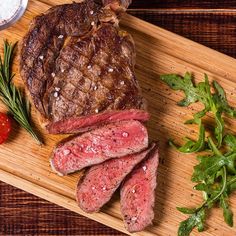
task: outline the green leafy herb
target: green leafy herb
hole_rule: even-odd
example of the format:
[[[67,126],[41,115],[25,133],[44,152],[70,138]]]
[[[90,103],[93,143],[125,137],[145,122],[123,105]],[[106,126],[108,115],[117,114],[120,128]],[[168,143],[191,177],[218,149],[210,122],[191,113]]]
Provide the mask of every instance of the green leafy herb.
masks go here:
[[[225,135],[224,139],[224,143],[229,147],[231,151],[236,152],[236,138],[235,136],[231,134],[226,134],[228,135]]]
[[[204,223],[206,216],[206,212],[204,207],[202,208],[201,208],[192,214],[189,218],[182,222],[180,224],[178,231],[178,236],[185,236],[189,235],[194,228],[197,227],[198,231],[201,232],[204,230]]]
[[[38,144],[42,144],[41,140],[39,138],[33,130],[31,125],[29,121],[30,119],[30,106],[29,102],[24,99],[22,94],[18,88],[14,85],[12,81],[14,76],[12,73],[11,66],[12,68],[13,52],[16,45],[17,44],[11,44],[6,41],[4,43],[4,55],[3,60],[0,56],[0,100],[8,107],[9,111],[13,116],[14,119],[25,129],[26,129],[37,142]]]
[[[225,222],[231,227],[233,227],[233,213],[231,209],[230,208],[228,201],[228,197],[226,193],[225,193],[221,195],[220,200],[220,205],[223,210],[223,214]]]
[[[204,149],[205,145],[205,130],[204,126],[203,126],[200,121],[199,128],[199,137],[197,141],[189,140],[191,139],[186,138],[184,138],[188,140],[187,141],[183,146],[178,147],[173,141],[169,141],[170,145],[174,147],[179,151],[183,153],[192,153],[200,151]]]
[[[202,204],[198,207],[194,208],[178,207],[177,209],[183,213],[189,215],[189,218],[180,223],[178,234],[180,236],[188,236],[195,227],[197,228],[199,232],[204,231],[204,224],[207,212],[218,203],[222,209],[225,222],[232,227],[233,225],[233,213],[229,205],[228,200],[229,194],[236,190],[236,136],[224,133],[224,126],[223,113],[233,118],[236,118],[236,109],[229,105],[227,101],[224,89],[214,80],[212,84],[212,90],[207,75],[205,75],[204,81],[195,85],[189,72],[182,77],[174,74],[162,75],[161,79],[173,89],[183,91],[186,97],[177,104],[184,107],[196,102],[200,102],[204,105],[204,109],[194,114],[192,119],[185,122],[185,124],[199,124],[199,136],[197,141],[195,141],[185,137],[186,143],[182,146],[178,146],[172,141],[168,142],[179,151],[183,153],[197,153],[200,151],[207,151],[208,155],[202,155],[197,157],[199,163],[194,168],[192,176],[192,181],[197,183],[194,188],[195,190],[202,191],[204,200]],[[205,128],[202,122],[202,118],[209,112],[213,114],[215,120],[214,137],[208,137],[206,143]],[[217,141],[216,145],[213,140]]]
[[[186,124],[199,123],[199,119],[206,115],[207,112],[212,112],[214,115],[216,124],[215,131],[215,137],[218,142],[217,146],[220,147],[222,143],[224,130],[224,122],[222,116],[223,111],[228,115],[232,117],[236,117],[236,110],[230,106],[228,104],[225,93],[222,87],[215,81],[213,83],[215,91],[214,95],[211,92],[211,87],[209,83],[208,76],[205,74],[204,82],[200,82],[195,86],[192,80],[190,73],[186,73],[183,78],[181,76],[173,74],[166,75],[162,75],[160,78],[166,83],[174,90],[180,90],[184,92],[186,97],[177,104],[183,106],[187,106],[191,104],[196,102],[200,102],[204,105],[204,109],[202,111],[198,112],[194,115],[193,119],[185,122]]]
[[[186,98],[185,98],[179,102],[178,101],[178,105],[183,106],[187,106],[199,100],[199,96],[195,87],[192,81],[191,75],[188,73],[187,72],[183,78],[179,76],[174,74],[166,75],[162,75],[161,78],[164,81],[174,90],[181,90],[185,92]]]
[[[236,109],[232,107],[228,104],[225,92],[222,87],[221,87],[217,81],[213,81],[213,85],[216,92],[216,94],[214,94],[214,99],[216,104],[218,104],[218,109],[222,110],[224,112],[231,117],[236,118]]]

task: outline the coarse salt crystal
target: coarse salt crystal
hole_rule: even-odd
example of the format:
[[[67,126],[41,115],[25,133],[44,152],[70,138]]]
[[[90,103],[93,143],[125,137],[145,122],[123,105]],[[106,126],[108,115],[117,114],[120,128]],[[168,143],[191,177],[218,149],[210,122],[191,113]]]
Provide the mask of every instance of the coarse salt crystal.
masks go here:
[[[61,39],[65,36],[63,35],[59,35],[58,38]]]
[[[131,221],[136,221],[137,219],[137,217],[133,217],[132,216]]]
[[[60,88],[59,87],[55,87],[55,91],[59,92],[60,90]]]
[[[95,92],[97,90],[97,86],[95,85],[93,89],[94,89]]]
[[[134,188],[132,191],[132,193],[135,193],[136,192]]]
[[[128,137],[130,135],[126,132],[123,132],[122,135],[124,137]]]
[[[89,65],[88,64],[87,69],[91,69],[92,67],[93,66]]]
[[[95,109],[95,113],[98,113],[100,111],[97,109]]]
[[[142,167],[145,172],[147,169],[147,168],[148,167],[144,166]]]
[[[94,13],[93,9],[92,11],[91,9],[90,14],[93,15]]]
[[[96,188],[93,186],[92,189],[93,190]]]
[[[65,70],[63,69],[61,69],[62,74]]]
[[[91,25],[94,26],[95,24],[94,20],[93,22],[92,20]]]
[[[55,77],[55,73],[54,72],[50,74],[52,75],[50,76]]]
[[[106,190],[106,187],[101,188],[104,190]]]
[[[113,72],[115,70],[113,68],[109,68],[108,71],[109,72]]]
[[[121,81],[120,84],[123,85],[124,85],[124,81]]]
[[[70,154],[70,150],[67,149],[63,151],[63,153],[65,156]]]
[[[40,57],[39,55],[39,59],[43,60],[44,58],[45,57],[41,55]]]
[[[56,93],[55,91],[53,95],[56,99],[59,95],[59,94],[56,90]]]

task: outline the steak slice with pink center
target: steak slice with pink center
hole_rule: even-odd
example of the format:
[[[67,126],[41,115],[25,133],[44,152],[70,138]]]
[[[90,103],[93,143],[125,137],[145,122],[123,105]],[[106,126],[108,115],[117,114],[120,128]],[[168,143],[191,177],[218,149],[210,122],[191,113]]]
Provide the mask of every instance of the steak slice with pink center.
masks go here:
[[[109,159],[114,158],[120,157],[131,154],[139,152],[143,150],[148,147],[148,136],[147,132],[146,127],[142,125],[139,121],[129,120],[131,121],[124,121],[111,124],[101,127],[93,131],[91,131],[75,137],[70,140],[60,144],[54,149],[51,160],[51,165],[54,170],[59,174],[64,175],[77,171],[89,166],[101,163]]]
[[[51,124],[47,126],[49,133],[54,134],[74,133],[83,132],[94,129],[99,126],[102,125],[115,122],[126,120],[133,120],[146,121],[149,119],[149,115],[147,111],[135,109],[131,109],[129,110],[117,111],[113,111],[105,112],[94,115],[89,115],[87,116],[70,118],[56,122],[52,123]]]
[[[112,159],[104,162],[98,165],[93,166],[86,172],[84,176],[79,182],[77,187],[76,196],[77,201],[80,208],[84,211],[88,213],[98,212],[102,206],[106,204],[111,198],[113,194],[117,189],[120,185],[123,180],[140,161],[142,161],[154,146],[140,153],[138,153],[119,158]]]
[[[128,175],[123,184],[121,188],[121,211],[123,216],[126,229],[130,232],[136,232],[144,230],[148,225],[152,224],[152,220],[154,219],[154,211],[153,209],[155,201],[155,197],[156,179],[158,163],[159,158],[157,146],[148,154],[148,158],[143,161]]]

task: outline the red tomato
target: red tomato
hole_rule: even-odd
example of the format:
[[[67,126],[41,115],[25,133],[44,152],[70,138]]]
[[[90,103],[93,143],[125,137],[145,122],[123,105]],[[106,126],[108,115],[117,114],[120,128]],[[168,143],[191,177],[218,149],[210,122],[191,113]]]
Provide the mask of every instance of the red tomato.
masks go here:
[[[0,112],[0,144],[2,144],[8,137],[11,130],[11,122],[9,118],[6,114]]]

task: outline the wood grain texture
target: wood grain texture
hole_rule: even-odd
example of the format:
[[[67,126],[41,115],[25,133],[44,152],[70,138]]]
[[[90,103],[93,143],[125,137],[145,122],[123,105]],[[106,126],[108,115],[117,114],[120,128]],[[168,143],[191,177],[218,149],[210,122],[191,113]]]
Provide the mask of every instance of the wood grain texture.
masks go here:
[[[0,183],[0,189],[1,193],[0,198],[0,235],[76,235],[116,235],[122,236],[123,234],[117,231],[81,216],[66,209],[50,203],[49,202],[27,193],[4,183]]]
[[[199,1],[193,0],[165,0],[167,1],[161,0],[150,0],[146,1],[140,0],[134,0],[130,8],[146,9],[157,8],[165,8],[172,9],[170,8],[181,9],[189,9],[187,8],[196,9],[232,9],[236,7],[236,2],[233,0],[197,0]]]
[[[200,199],[191,188],[192,186],[189,180],[190,169],[195,162],[193,158],[186,159],[167,149],[165,137],[172,134],[169,131],[173,126],[180,126],[174,136],[178,137],[180,135],[188,133],[182,123],[185,119],[190,117],[191,110],[186,111],[182,111],[177,110],[174,104],[176,100],[180,98],[180,94],[175,94],[173,100],[169,101],[170,92],[163,85],[156,81],[156,76],[165,71],[184,72],[187,68],[197,72],[197,79],[207,66],[202,63],[192,64],[185,61],[181,62],[183,58],[183,53],[178,50],[179,55],[172,55],[169,51],[166,64],[163,60],[164,53],[163,44],[160,50],[156,44],[153,47],[152,43],[156,36],[148,36],[148,33],[139,36],[144,39],[140,41],[137,31],[142,25],[137,25],[137,30],[128,28],[135,36],[137,40],[138,52],[138,59],[137,70],[138,76],[142,81],[142,86],[144,92],[151,102],[149,105],[154,117],[149,127],[155,127],[155,130],[151,131],[152,137],[157,137],[156,133],[160,133],[160,143],[162,146],[162,160],[160,170],[156,219],[155,226],[160,227],[157,235],[175,235],[176,229],[179,221],[185,218],[175,210],[175,206],[181,203],[181,205],[195,205]],[[130,13],[156,24],[226,53],[236,57],[235,48],[234,28],[235,18],[234,13],[219,12],[213,14],[210,9],[208,13],[204,11],[198,11],[193,13],[191,9],[186,13],[186,9],[192,7],[192,9],[215,8],[225,8],[231,10],[235,5],[235,1],[151,1],[137,1],[130,7],[136,10],[131,10]],[[43,220],[43,216],[54,222],[55,226],[51,234],[58,235],[63,231],[65,235],[72,235],[76,230],[80,228],[83,235],[112,235],[114,231],[100,231],[97,229],[92,230],[93,225],[90,221],[83,232],[83,222],[81,217],[78,221],[79,226],[73,226],[74,223],[68,224],[67,220],[72,220],[78,216],[71,212],[64,210],[38,198],[27,195],[31,200],[26,200],[20,195],[25,193],[14,189],[21,197],[8,202],[10,206],[13,206],[17,211],[12,211],[8,210],[9,215],[3,214],[4,211],[0,210],[0,222],[1,230],[0,234],[7,235],[19,234],[24,235],[28,233],[29,235],[44,234],[48,234],[46,228],[50,229],[50,223],[46,224]],[[235,235],[236,231],[232,231],[223,224],[220,211],[216,209],[213,213],[216,217],[215,222],[212,215],[209,223],[210,227],[208,231],[200,235]],[[23,226],[24,222],[19,216],[13,215],[19,213],[18,205],[29,209],[23,213],[29,216],[31,211],[39,212],[33,214],[37,219],[31,221],[33,226],[32,227]],[[222,69],[213,71],[210,65],[209,73],[218,79],[222,75],[229,78],[236,71],[231,70],[229,74]],[[22,136],[27,136],[26,142],[29,138],[26,133],[20,131],[16,138],[11,137],[11,143],[7,144],[8,153],[10,156],[12,143],[18,143],[19,147],[22,142],[17,142]],[[149,43],[149,49],[145,51],[150,53],[151,56],[153,50],[161,53],[156,57],[147,56],[147,53],[141,52],[139,48],[148,41]],[[21,25],[18,30],[19,38],[25,29],[31,16],[27,15],[25,21],[23,18]],[[233,100],[234,88],[234,83],[229,84],[226,82],[227,89],[231,94],[231,101]],[[32,177],[35,183],[39,183],[44,180],[38,179],[37,174],[33,173]],[[7,199],[0,202],[1,209],[7,209]],[[157,8],[163,8],[150,11],[142,10],[137,11],[138,8]],[[165,11],[164,8],[175,9],[181,10],[176,13]],[[10,193],[13,189],[5,185],[8,193],[5,196],[10,199]],[[56,221],[52,213],[55,209],[55,215],[62,214],[61,218]],[[114,211],[109,208],[104,211],[110,210],[110,214],[114,215],[119,214],[119,211]],[[36,158],[47,159],[45,151]],[[169,220],[166,214],[172,215],[176,217],[175,221]],[[11,223],[5,218],[11,216],[15,221]],[[207,63],[207,56],[203,53],[202,60]],[[153,71],[151,67],[160,67],[160,71]],[[191,129],[191,136],[194,137],[196,129]],[[4,179],[10,184],[14,184],[14,180]],[[16,158],[20,155],[22,155],[21,150],[17,150]],[[143,63],[143,59],[148,57],[148,63]],[[189,61],[194,61],[194,55],[190,56]],[[49,0],[44,2],[53,4],[56,2]],[[172,193],[176,200],[171,202],[171,197]],[[37,147],[34,147],[33,153],[38,152]],[[32,10],[35,15],[40,9]],[[187,162],[180,166],[177,162],[183,162]],[[116,202],[112,202],[111,206],[117,206]],[[43,224],[45,227],[41,232],[40,229]],[[59,181],[59,185],[63,185],[63,181]],[[235,68],[235,62],[230,61]],[[163,88],[163,93],[157,92]],[[70,218],[64,219],[65,214]],[[156,97],[153,102],[151,97]],[[19,128],[15,126],[15,132]],[[178,118],[173,121],[174,116]],[[0,37],[5,37],[4,33]],[[164,38],[160,42],[165,42]],[[73,189],[70,184],[69,189]],[[13,205],[14,200],[17,204]],[[79,236],[80,231],[76,232]],[[200,61],[199,55],[196,55]],[[12,166],[14,169],[14,160]],[[176,43],[171,46],[175,47]],[[19,183],[18,187],[22,187]],[[231,201],[234,203],[235,199]],[[23,200],[23,206],[21,200]]]
[[[209,12],[183,12],[179,11],[175,12],[171,12],[160,10],[153,11],[153,10],[146,11],[130,10],[129,13],[137,17],[183,36],[200,43],[206,46],[226,54],[230,56],[236,57],[236,13]]]

